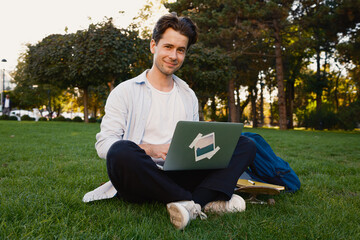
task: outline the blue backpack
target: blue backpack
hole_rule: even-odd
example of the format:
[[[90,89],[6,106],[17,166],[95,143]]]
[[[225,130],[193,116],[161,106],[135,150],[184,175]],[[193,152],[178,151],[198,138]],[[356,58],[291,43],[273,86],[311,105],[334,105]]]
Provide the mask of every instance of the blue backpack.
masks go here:
[[[260,135],[253,133],[248,132],[244,132],[243,135],[249,138],[255,142],[257,148],[255,160],[246,171],[252,178],[258,181],[284,186],[286,191],[290,192],[294,192],[300,189],[300,180],[296,174],[286,161],[277,156],[273,151],[270,146]]]

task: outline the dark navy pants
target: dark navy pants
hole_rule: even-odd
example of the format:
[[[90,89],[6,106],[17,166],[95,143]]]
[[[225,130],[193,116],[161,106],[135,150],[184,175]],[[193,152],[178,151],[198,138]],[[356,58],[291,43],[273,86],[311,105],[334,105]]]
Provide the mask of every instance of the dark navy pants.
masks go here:
[[[255,157],[256,149],[254,142],[245,136],[240,136],[228,167],[224,169],[200,170],[166,171],[160,170],[149,155],[134,142],[123,140],[117,142],[112,145],[107,155],[107,169],[110,180],[118,192],[118,196],[123,199],[132,202],[145,202],[156,201],[166,203],[184,200],[193,200],[192,195],[197,189],[201,188],[219,192],[222,197],[215,200],[229,200],[233,194],[235,186],[239,177],[247,168],[251,164]],[[214,201],[214,199],[210,199],[206,202]]]

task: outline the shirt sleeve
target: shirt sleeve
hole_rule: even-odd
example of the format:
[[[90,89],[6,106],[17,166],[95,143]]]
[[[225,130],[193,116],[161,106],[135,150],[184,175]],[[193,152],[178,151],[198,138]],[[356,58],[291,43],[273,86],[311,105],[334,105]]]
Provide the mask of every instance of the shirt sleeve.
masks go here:
[[[195,93],[191,90],[192,94],[193,111],[193,121],[199,121],[199,113],[198,100]]]
[[[100,127],[100,132],[96,136],[96,140],[95,147],[100,158],[106,159],[106,156],[110,147],[116,142],[123,139],[124,133],[126,129],[126,125],[128,113],[128,105],[129,101],[128,97],[128,93],[123,85],[120,85],[112,91],[109,96],[106,103],[105,108],[105,114],[102,120]]]

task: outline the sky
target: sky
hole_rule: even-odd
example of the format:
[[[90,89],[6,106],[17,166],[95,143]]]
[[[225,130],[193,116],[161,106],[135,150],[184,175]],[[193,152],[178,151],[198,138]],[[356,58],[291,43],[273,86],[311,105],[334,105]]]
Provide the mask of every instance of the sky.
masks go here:
[[[144,6],[147,0],[51,0],[8,0],[1,1],[0,22],[0,60],[6,59],[7,63],[0,62],[0,68],[9,71],[15,70],[19,56],[26,51],[26,43],[35,44],[50,34],[65,34],[65,28],[68,28],[69,34],[78,30],[85,29],[92,23],[97,23],[105,20],[105,17],[112,17],[116,26],[121,28],[125,28],[131,23],[133,18],[138,15],[139,10]],[[160,8],[158,15],[159,16],[167,10]],[[124,11],[124,13],[119,13],[119,11]]]

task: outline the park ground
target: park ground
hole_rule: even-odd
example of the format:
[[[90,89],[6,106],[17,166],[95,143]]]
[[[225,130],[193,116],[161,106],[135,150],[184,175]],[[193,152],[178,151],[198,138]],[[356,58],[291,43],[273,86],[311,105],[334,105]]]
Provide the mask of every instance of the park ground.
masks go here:
[[[259,205],[247,205],[247,210],[242,213],[220,215],[210,214],[205,221],[195,220],[183,231],[176,231],[171,224],[164,205],[156,203],[139,205],[113,199],[86,204],[81,201],[84,194],[108,180],[104,160],[99,159],[94,148],[95,135],[99,130],[99,124],[70,123],[64,122],[26,122],[0,121],[0,239],[360,239],[360,219],[358,215],[360,211],[360,132],[331,132],[295,130],[282,131],[271,129],[244,129],[247,131],[259,133],[267,140],[277,154],[288,162],[298,175],[302,183],[301,189],[293,194],[282,194],[275,197],[276,202],[275,206]]]

